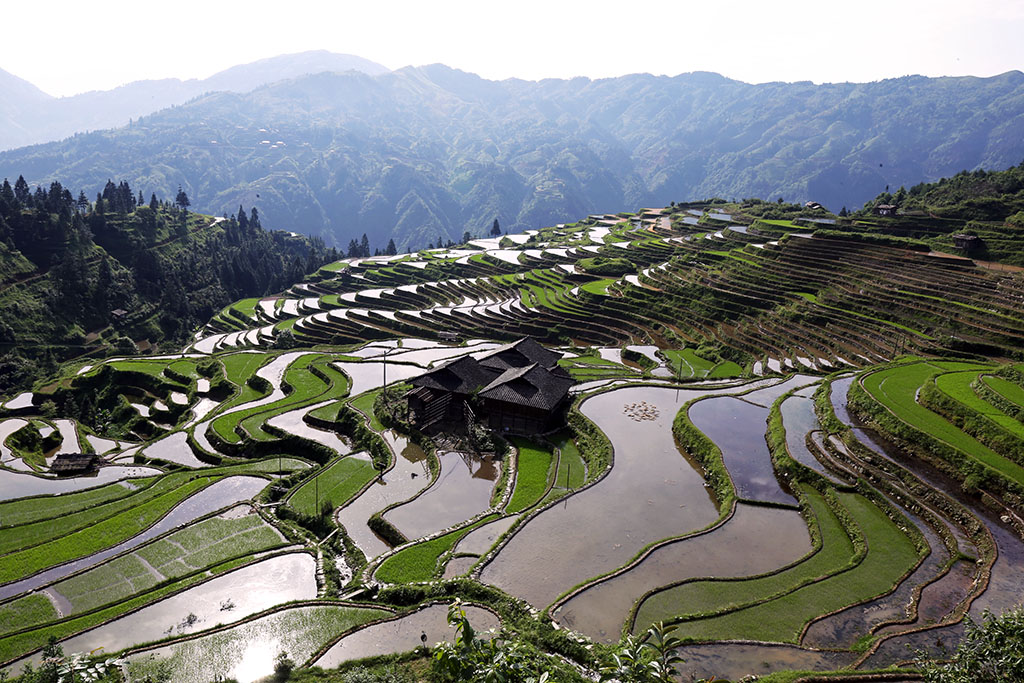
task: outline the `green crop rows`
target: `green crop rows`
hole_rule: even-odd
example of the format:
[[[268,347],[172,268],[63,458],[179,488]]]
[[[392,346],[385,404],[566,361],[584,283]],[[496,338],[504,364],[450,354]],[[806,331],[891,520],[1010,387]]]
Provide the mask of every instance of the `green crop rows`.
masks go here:
[[[514,491],[505,510],[510,514],[518,513],[536,504],[543,496],[550,480],[553,455],[550,449],[541,447],[525,439],[515,438],[513,443],[519,451],[518,464]]]
[[[984,375],[982,380],[995,391],[1009,401],[1024,409],[1024,388],[1001,377],[989,375]]]
[[[841,552],[828,551],[829,563],[815,564],[811,571],[802,574],[798,565],[792,570],[760,579],[752,579],[756,584],[743,586],[743,582],[728,582],[728,591],[719,586],[702,594],[697,586],[695,603],[714,613],[708,616],[687,619],[684,613],[677,632],[679,636],[703,640],[740,639],[797,642],[805,624],[815,617],[888,592],[913,568],[918,560],[918,552],[910,538],[874,504],[860,495],[840,493],[838,497],[866,540],[867,552],[860,561],[848,554],[851,547],[840,544]],[[658,614],[646,612],[645,619]],[[845,561],[835,562],[843,559],[843,549],[847,554]],[[835,537],[835,528],[827,531]],[[778,582],[779,575],[788,581]]]
[[[25,525],[42,520],[63,517],[82,510],[98,507],[108,502],[132,495],[135,491],[119,483],[114,483],[103,486],[64,494],[57,496],[34,497],[0,503],[0,521],[6,526]],[[155,481],[153,477],[131,479],[132,484],[139,488],[145,488]]]
[[[942,417],[918,404],[915,398],[917,391],[932,374],[939,370],[967,370],[982,371],[989,367],[966,363],[912,363],[870,373],[862,379],[865,391],[905,422],[957,448],[1019,483],[1024,483],[1024,468],[1001,456],[951,424]]]
[[[497,517],[492,515],[482,519],[471,525],[404,549],[383,561],[374,576],[379,580],[391,583],[404,583],[431,580],[436,570],[437,562],[441,555],[449,550],[468,533],[481,525],[493,520]]]
[[[368,483],[378,476],[371,461],[352,456],[346,456],[338,459],[299,486],[287,500],[289,505],[302,514],[314,516],[320,513],[319,507],[327,503],[334,509],[345,504]]]
[[[554,442],[559,449],[558,465],[552,487],[541,502],[543,504],[563,496],[568,492],[576,489],[584,484],[587,472],[585,463],[575,442],[569,433],[563,431],[551,437]]]
[[[972,410],[983,415],[1008,432],[1024,439],[1024,425],[978,397],[970,385],[978,376],[978,371],[967,371],[942,374],[936,377],[935,382],[937,387],[952,398],[958,401]]]
[[[193,524],[116,559],[56,584],[55,589],[72,603],[74,615],[151,589],[162,581],[179,578],[237,557],[241,557],[280,546],[283,542],[280,535],[263,522],[258,515],[251,514],[243,517],[228,519],[213,517]]]

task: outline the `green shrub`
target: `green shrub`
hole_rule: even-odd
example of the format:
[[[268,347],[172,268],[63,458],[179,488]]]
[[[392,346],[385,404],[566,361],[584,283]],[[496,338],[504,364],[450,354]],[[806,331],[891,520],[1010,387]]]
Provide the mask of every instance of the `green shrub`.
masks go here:
[[[636,265],[629,260],[623,257],[599,257],[586,258],[578,260],[576,264],[578,268],[584,271],[595,275],[612,276],[618,276],[636,272]]]

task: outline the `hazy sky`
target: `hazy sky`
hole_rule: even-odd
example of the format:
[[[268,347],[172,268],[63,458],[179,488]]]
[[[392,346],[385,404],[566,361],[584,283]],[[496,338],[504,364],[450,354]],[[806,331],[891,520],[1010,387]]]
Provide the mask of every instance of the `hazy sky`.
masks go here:
[[[830,0],[688,0],[644,1],[517,0],[512,2],[421,0],[413,2],[362,1],[167,0],[52,0],[43,7],[26,1],[2,3],[0,21],[5,28],[0,45],[0,67],[57,96],[110,87],[145,78],[202,78],[233,65],[285,53],[316,49],[360,55],[391,68],[440,62],[490,78],[605,77],[640,72],[674,75],[701,69],[748,82],[811,80],[815,82],[868,81],[911,74],[989,76],[1024,66],[1024,0],[862,0],[853,3]]]

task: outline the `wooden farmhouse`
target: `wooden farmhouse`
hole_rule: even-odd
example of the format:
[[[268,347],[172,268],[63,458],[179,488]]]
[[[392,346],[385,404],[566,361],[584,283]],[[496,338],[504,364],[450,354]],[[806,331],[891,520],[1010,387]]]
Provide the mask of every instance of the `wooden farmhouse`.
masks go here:
[[[983,242],[980,238],[974,235],[962,234],[953,235],[953,239],[955,248],[965,251],[970,251],[978,249],[982,246]]]
[[[463,431],[470,421],[478,421],[501,433],[522,434],[542,433],[559,426],[570,388],[574,383],[569,374],[557,365],[560,355],[543,347],[532,338],[525,338],[477,357],[467,356],[451,361],[411,381],[414,388],[407,394],[411,418],[419,429],[433,431]]]
[[[66,453],[57,455],[50,467],[50,471],[61,476],[72,476],[87,473],[97,468],[97,456],[93,454],[86,454],[78,453],[70,454]]]

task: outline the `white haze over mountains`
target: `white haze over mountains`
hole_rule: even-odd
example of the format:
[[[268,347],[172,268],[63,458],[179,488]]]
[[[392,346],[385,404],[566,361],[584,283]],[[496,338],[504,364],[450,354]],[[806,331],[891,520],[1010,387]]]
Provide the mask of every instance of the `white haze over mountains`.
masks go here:
[[[380,64],[352,55],[336,54],[321,50],[275,57],[232,67],[201,80],[164,79],[136,81],[112,90],[87,92],[69,97],[57,98],[50,96],[29,82],[0,69],[0,151],[64,138],[81,132],[125,126],[133,119],[185,102],[205,93],[221,91],[244,93],[266,84],[314,73],[356,71],[371,75],[383,74],[389,70]]]

